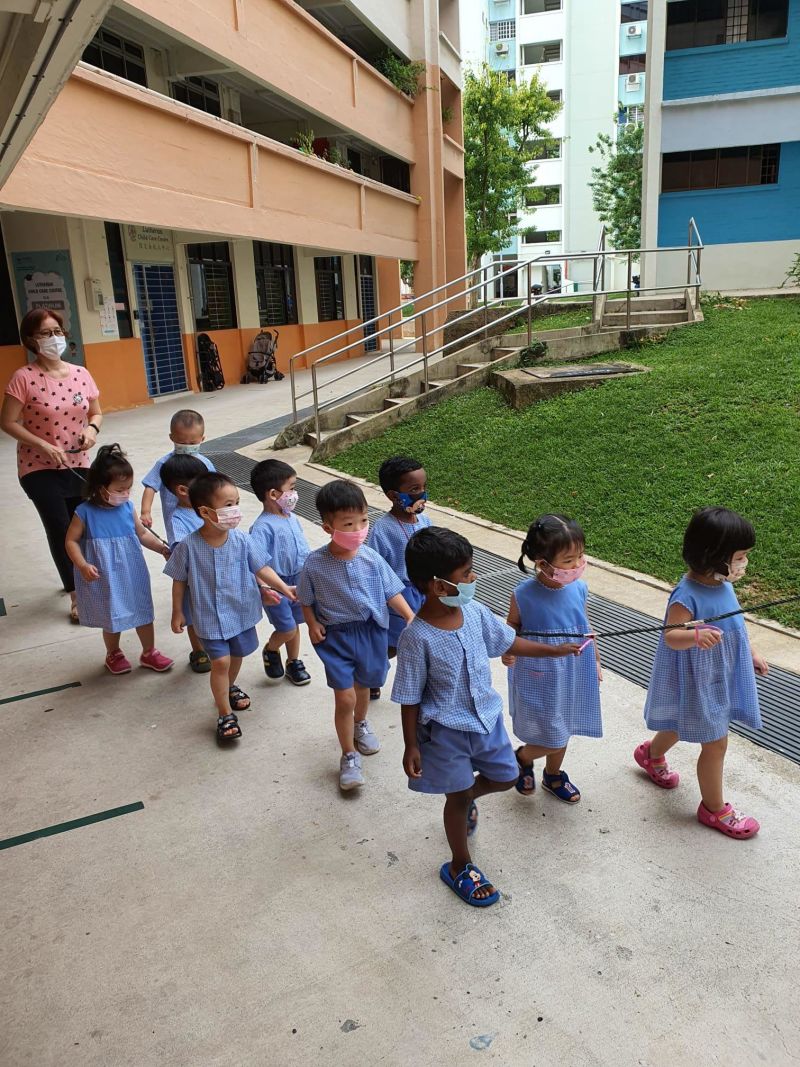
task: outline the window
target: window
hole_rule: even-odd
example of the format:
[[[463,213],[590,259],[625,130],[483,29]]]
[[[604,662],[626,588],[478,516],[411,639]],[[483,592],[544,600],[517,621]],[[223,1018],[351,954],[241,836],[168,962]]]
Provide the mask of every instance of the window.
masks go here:
[[[561,61],[562,55],[562,41],[555,41],[532,44],[525,44],[521,46],[521,62],[522,66],[528,66]]]
[[[780,144],[746,146],[664,154],[662,161],[662,192],[683,191],[693,189],[720,188],[775,184],[778,180]]]
[[[183,81],[173,82],[171,86],[172,95],[174,99],[212,115],[221,117],[221,108],[219,87],[217,83],[201,77],[188,77]]]
[[[350,168],[355,174],[363,175],[363,169],[362,156],[360,152],[351,148],[347,148],[347,160]]]
[[[533,160],[558,159],[561,157],[561,139],[551,139],[534,141],[531,146],[531,153],[530,158]]]
[[[264,327],[297,323],[296,297],[293,248],[287,245],[254,241],[253,246],[260,325]]]
[[[105,235],[116,310],[117,325],[120,338],[129,338],[133,337],[133,332],[121,231],[119,225],[115,223],[105,222]]]
[[[557,103],[563,103],[563,93],[561,89],[556,89],[547,91],[547,95],[549,99]]]
[[[147,83],[144,54],[142,46],[111,33],[104,29],[100,29],[85,49],[82,56],[83,61],[145,87]]]
[[[505,256],[497,255],[493,257],[494,271],[494,299],[509,298],[517,298],[519,294],[518,277],[518,271],[510,272],[503,278],[496,277],[516,263],[516,257],[512,255]]]
[[[560,11],[562,8],[562,0],[521,0],[521,15],[537,14],[547,12]]]
[[[629,125],[642,125],[644,122],[645,110],[643,105],[631,105],[622,108],[618,117],[618,123],[620,126]]]
[[[784,37],[787,32],[788,0],[678,0],[667,5],[667,50],[727,44]]]
[[[639,0],[639,2],[622,3],[621,8],[621,24],[642,22],[646,22],[648,15],[648,5],[647,0]]]
[[[643,73],[646,69],[646,53],[624,56],[620,56],[619,61],[619,74],[622,76],[634,73]]]
[[[320,322],[344,319],[344,304],[341,255],[328,257],[315,257],[314,261],[318,316]]]
[[[490,23],[490,41],[493,42],[513,39],[516,35],[514,18]]]
[[[200,243],[187,245],[187,253],[196,329],[200,331],[230,329],[235,328],[237,324],[229,246],[227,242]]]
[[[525,229],[523,232],[523,244],[557,244],[561,239],[561,229]]]
[[[409,165],[403,161],[392,157],[380,157],[380,168],[381,182],[391,187],[406,193],[410,193],[410,172]]]
[[[545,205],[549,206],[561,204],[561,185],[547,185],[545,186],[537,186],[527,191],[525,197],[525,203],[526,207],[533,208]]]

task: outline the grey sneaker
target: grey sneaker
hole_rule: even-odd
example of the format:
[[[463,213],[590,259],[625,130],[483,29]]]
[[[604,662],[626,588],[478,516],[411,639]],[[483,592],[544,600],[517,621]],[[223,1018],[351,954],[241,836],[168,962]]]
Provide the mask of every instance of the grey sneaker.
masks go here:
[[[361,754],[366,755],[371,755],[377,753],[380,749],[380,743],[377,737],[372,731],[367,719],[354,722],[354,739],[356,747]]]
[[[356,752],[350,752],[342,755],[340,762],[340,789],[343,791],[349,791],[364,785],[364,779],[361,770],[361,756]]]

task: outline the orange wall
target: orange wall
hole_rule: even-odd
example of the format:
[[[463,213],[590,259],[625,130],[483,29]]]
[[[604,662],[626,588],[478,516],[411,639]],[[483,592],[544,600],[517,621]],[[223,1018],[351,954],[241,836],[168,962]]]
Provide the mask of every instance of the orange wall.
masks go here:
[[[27,364],[27,359],[25,349],[20,345],[12,346],[0,346],[0,384],[4,390],[6,384],[14,372],[21,367]]]
[[[148,392],[141,341],[137,337],[98,343],[88,343],[84,346],[86,366],[97,384],[100,392],[100,404],[104,411],[124,410],[152,402]]]

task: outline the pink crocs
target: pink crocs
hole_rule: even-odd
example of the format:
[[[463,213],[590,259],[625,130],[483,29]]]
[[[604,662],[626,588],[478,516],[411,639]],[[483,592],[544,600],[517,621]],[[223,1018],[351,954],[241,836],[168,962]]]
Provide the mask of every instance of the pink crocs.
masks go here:
[[[119,675],[131,672],[132,668],[130,663],[125,656],[121,649],[118,648],[106,656],[105,663],[106,669],[111,673],[115,675]]]
[[[650,756],[650,741],[648,740],[639,745],[635,750],[633,755],[636,762],[648,775],[651,780],[658,786],[665,789],[672,789],[678,786],[680,779],[679,773],[670,770],[666,761],[656,763]]]
[[[745,839],[755,836],[760,828],[759,822],[752,817],[743,815],[735,810],[730,803],[726,803],[723,808],[716,812],[710,812],[702,802],[698,808],[697,815],[698,821],[704,825],[717,830],[728,836],[739,839]]]
[[[174,661],[165,656],[154,647],[147,652],[143,652],[139,659],[140,665],[158,672],[164,672],[170,669],[173,665]]]

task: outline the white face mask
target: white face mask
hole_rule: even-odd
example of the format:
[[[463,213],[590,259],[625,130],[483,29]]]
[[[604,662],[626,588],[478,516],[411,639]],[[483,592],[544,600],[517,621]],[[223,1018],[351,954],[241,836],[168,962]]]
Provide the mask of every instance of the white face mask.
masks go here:
[[[715,573],[714,577],[719,581],[725,581],[733,583],[741,579],[746,572],[749,560],[744,559],[743,560],[731,561],[728,564],[728,572],[725,576],[720,573]]]
[[[43,357],[50,360],[60,360],[67,348],[67,342],[65,337],[61,336],[51,336],[37,341],[38,353]]]

